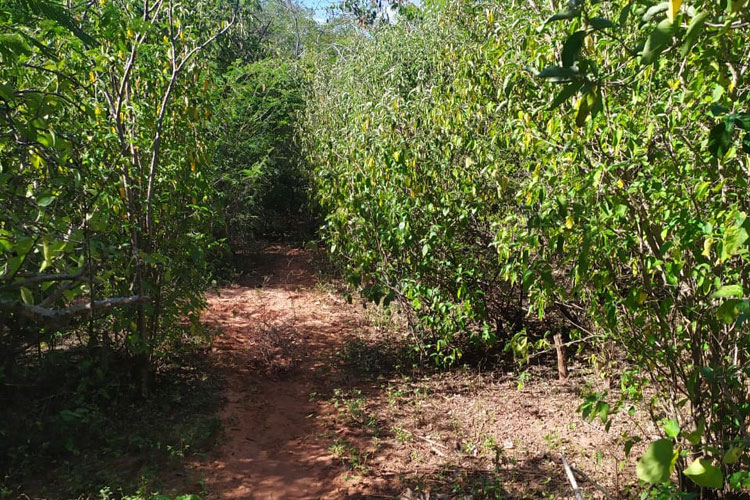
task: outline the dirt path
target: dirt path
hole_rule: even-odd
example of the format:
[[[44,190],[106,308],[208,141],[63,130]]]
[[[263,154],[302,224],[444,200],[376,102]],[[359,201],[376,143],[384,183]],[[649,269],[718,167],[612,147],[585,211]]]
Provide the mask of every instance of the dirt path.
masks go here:
[[[624,457],[619,437],[635,428],[625,415],[617,418],[608,434],[600,421],[583,422],[577,412],[583,388],[597,387],[597,378],[578,365],[567,382],[558,381],[554,369],[543,365],[529,368],[534,380],[524,384],[500,366],[488,371],[467,367],[445,372],[416,371],[388,372],[404,328],[384,326],[376,313],[348,303],[318,283],[305,250],[272,248],[245,263],[252,272],[218,294],[209,294],[204,323],[221,331],[210,352],[224,379],[223,440],[208,457],[189,467],[202,482],[191,489],[207,493],[208,500],[241,499],[325,499],[404,498],[414,500],[570,497],[570,487],[560,464],[560,453],[624,499],[634,476],[634,456]],[[590,484],[582,484],[589,498],[601,498],[601,494]]]
[[[309,395],[328,389],[335,380],[332,357],[347,332],[358,327],[353,307],[318,286],[306,252],[296,249],[272,248],[255,260],[253,273],[234,285],[208,297],[209,307],[204,316],[204,323],[223,332],[215,341],[212,353],[224,374],[226,403],[222,415],[226,440],[207,462],[197,465],[203,474],[211,499],[272,499],[339,498],[347,496],[338,478],[343,470],[327,450],[327,442],[320,438],[323,430],[315,417],[322,408]]]

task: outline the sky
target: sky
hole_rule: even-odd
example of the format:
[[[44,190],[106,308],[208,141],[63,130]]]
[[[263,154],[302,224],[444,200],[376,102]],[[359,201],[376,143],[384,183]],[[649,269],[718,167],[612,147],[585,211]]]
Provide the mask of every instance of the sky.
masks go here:
[[[321,22],[325,20],[326,13],[325,8],[335,3],[339,3],[338,0],[301,0],[302,5],[309,8],[313,9],[315,13],[314,17],[316,21]]]

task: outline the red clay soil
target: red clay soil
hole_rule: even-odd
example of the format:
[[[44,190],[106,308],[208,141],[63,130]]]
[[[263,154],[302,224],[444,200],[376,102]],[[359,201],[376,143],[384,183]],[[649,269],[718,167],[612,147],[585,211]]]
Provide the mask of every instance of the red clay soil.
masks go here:
[[[187,488],[207,494],[208,499],[331,499],[354,498],[451,499],[510,498],[569,498],[572,492],[559,460],[561,453],[620,499],[636,495],[627,491],[634,480],[634,453],[624,458],[619,436],[640,428],[640,424],[619,416],[608,434],[600,422],[583,423],[577,411],[582,387],[597,383],[584,367],[575,367],[568,382],[557,381],[554,374],[537,376],[521,391],[516,377],[501,370],[482,372],[470,369],[430,374],[383,374],[371,379],[352,374],[342,356],[364,341],[375,347],[388,333],[374,322],[373,311],[350,304],[318,283],[307,251],[273,247],[246,262],[249,273],[234,284],[210,295],[204,323],[220,331],[210,352],[224,379],[223,440],[208,457],[190,467],[201,482]],[[588,499],[604,497],[591,481],[582,482]],[[360,356],[354,364],[364,370],[370,358]],[[650,429],[643,428],[644,442],[648,442]]]
[[[332,356],[342,343],[344,333],[356,329],[358,319],[351,305],[316,286],[316,278],[309,263],[309,254],[299,249],[272,248],[253,261],[254,271],[238,285],[234,285],[208,297],[209,306],[204,316],[204,323],[222,332],[214,342],[212,354],[223,372],[225,405],[221,416],[225,431],[224,441],[207,461],[195,465],[206,481],[204,486],[212,499],[311,499],[347,497],[346,486],[337,479],[344,471],[327,450],[328,442],[319,438],[323,430],[315,416],[320,413],[320,403],[311,400],[310,394],[329,388],[332,381]]]

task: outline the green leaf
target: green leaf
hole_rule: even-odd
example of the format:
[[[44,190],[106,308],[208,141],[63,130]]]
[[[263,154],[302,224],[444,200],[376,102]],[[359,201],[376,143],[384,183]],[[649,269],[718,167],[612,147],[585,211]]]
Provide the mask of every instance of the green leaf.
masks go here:
[[[665,19],[657,25],[651,33],[643,49],[641,56],[641,63],[646,65],[654,63],[669,44],[675,32],[675,23]]]
[[[717,316],[720,320],[726,324],[731,324],[735,322],[740,313],[739,308],[741,301],[736,299],[731,299],[724,302],[717,310]]]
[[[737,127],[741,129],[746,131],[750,130],[750,114],[734,114],[729,117]]]
[[[41,207],[46,207],[50,205],[55,199],[55,196],[51,195],[44,195],[37,199],[37,205]]]
[[[606,18],[600,17],[593,17],[588,20],[589,25],[596,29],[600,30],[614,27],[615,25],[613,22]]]
[[[26,304],[32,304],[34,303],[34,299],[33,294],[31,290],[25,287],[21,287],[20,290],[21,297],[22,301]]]
[[[0,82],[0,98],[1,98],[7,101],[12,101],[15,93],[13,88],[9,85],[5,83]]]
[[[653,484],[659,484],[668,481],[673,469],[675,455],[671,439],[660,439],[650,444],[643,456],[638,460],[636,468],[637,476],[640,480]]]
[[[724,285],[711,295],[712,298],[719,298],[736,297],[741,298],[744,292],[741,285]]]
[[[566,9],[558,12],[549,18],[545,21],[545,25],[555,21],[562,20],[571,19],[579,17],[581,13],[581,9],[571,8],[570,7]]]
[[[683,432],[683,437],[689,442],[694,445],[698,445],[701,441],[705,428],[705,422],[702,420],[698,422],[696,430],[691,432]]]
[[[626,5],[621,11],[619,16],[618,17],[618,24],[622,27],[625,25],[632,9],[632,7],[633,3],[631,2]]]
[[[683,471],[683,474],[692,480],[696,485],[706,487],[718,489],[723,488],[723,475],[720,469],[712,464],[711,459],[697,459]]]
[[[736,446],[729,449],[725,454],[723,458],[723,463],[729,465],[737,463],[744,449],[742,446]]]
[[[70,31],[87,45],[92,46],[98,45],[97,41],[85,32],[77,25],[75,21],[66,11],[65,7],[50,1],[44,0],[27,0],[28,5],[32,11],[56,22]]]
[[[34,240],[30,238],[22,238],[24,239],[19,239],[16,245],[16,251],[18,256],[22,257],[26,255],[30,252],[34,245]]]
[[[648,9],[642,17],[642,22],[648,22],[656,15],[662,12],[666,12],[669,8],[670,2],[666,1],[668,2],[663,2],[653,6]]]
[[[561,56],[562,63],[564,67],[571,67],[577,59],[585,38],[586,36],[586,31],[581,30],[574,33],[567,38],[563,45]]]
[[[579,107],[575,122],[578,127],[582,127],[590,115],[593,119],[603,107],[601,93],[598,88],[590,88],[584,94],[579,102]]]
[[[578,71],[570,67],[550,66],[541,71],[537,76],[548,79],[552,82],[557,83],[564,83],[569,82],[579,76]]]
[[[684,38],[683,45],[680,52],[683,57],[687,55],[695,44],[699,35],[702,31],[705,25],[705,22],[708,16],[707,12],[700,12],[691,20]]]
[[[562,90],[558,94],[553,101],[550,107],[551,110],[556,108],[566,101],[574,95],[580,90],[583,85],[583,81],[573,81]]]
[[[28,46],[22,37],[14,33],[10,34],[0,34],[0,54],[9,59],[15,59],[20,55],[30,55],[31,53],[30,47]]]
[[[709,144],[708,148],[712,155],[718,158],[721,158],[726,155],[731,146],[731,140],[732,138],[729,124],[725,121],[722,121],[714,126],[709,133]]]
[[[675,438],[679,435],[680,427],[677,421],[673,419],[668,419],[664,424],[664,430],[666,435],[671,438]]]

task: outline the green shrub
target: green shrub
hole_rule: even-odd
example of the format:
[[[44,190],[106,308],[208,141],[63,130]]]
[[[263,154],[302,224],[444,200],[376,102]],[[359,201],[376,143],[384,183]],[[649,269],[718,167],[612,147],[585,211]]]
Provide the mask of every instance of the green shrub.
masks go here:
[[[424,348],[445,363],[456,361],[467,342],[491,343],[522,331],[524,317],[567,322],[570,337],[585,330],[594,346],[614,343],[635,369],[624,371],[621,395],[600,395],[603,420],[613,412],[646,407],[671,444],[665,477],[643,472],[659,462],[651,455],[640,460],[639,478],[653,482],[667,481],[678,466],[680,487],[717,486],[732,473],[748,468],[745,429],[750,410],[746,387],[750,378],[748,241],[750,114],[746,76],[750,48],[745,31],[749,15],[742,2],[668,2],[655,7],[646,2],[572,2],[555,15],[516,3],[460,2],[427,10],[421,23],[382,28],[352,42],[342,56],[316,74],[306,123],[306,151],[317,175],[319,197],[327,215],[325,233],[332,251],[345,263],[347,275],[371,299],[399,300],[413,318]],[[641,402],[646,385],[651,399]]]
[[[295,139],[295,118],[302,108],[303,96],[298,66],[295,61],[276,58],[270,58],[256,62],[229,68],[223,76],[221,96],[212,129],[216,136],[216,154],[214,158],[220,173],[219,189],[224,210],[224,230],[232,249],[240,250],[259,237],[284,236],[296,229],[295,225],[305,216],[303,209],[307,208],[306,178],[300,164],[299,148]]]

